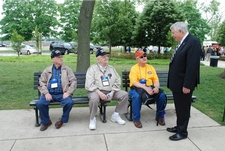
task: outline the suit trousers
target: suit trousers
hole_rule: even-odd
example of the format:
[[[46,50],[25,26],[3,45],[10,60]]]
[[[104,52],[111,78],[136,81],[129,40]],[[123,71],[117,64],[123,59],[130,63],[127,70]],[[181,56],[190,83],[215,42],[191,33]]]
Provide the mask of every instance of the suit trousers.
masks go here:
[[[177,127],[176,125],[177,131],[178,133],[184,135],[184,136],[188,136],[187,128],[188,126],[190,116],[190,112],[192,99],[192,95],[193,91],[189,92],[191,93],[185,94],[182,92],[173,92],[174,101],[175,105],[176,114],[177,118]]]
[[[120,91],[115,91],[113,96],[112,100],[118,100],[118,103],[115,109],[115,112],[117,112],[121,114],[127,113],[128,101],[128,94],[127,92],[123,90],[118,90]],[[88,93],[89,103],[90,115],[90,119],[93,119],[96,115],[98,108],[98,103],[99,105],[100,98],[97,92],[93,91],[89,91]],[[107,94],[111,92],[109,91],[100,91],[103,92],[105,94]]]
[[[69,114],[72,108],[74,103],[71,96],[68,97],[63,99],[63,94],[59,94],[55,95],[56,94],[50,94],[52,95],[52,99],[54,99],[50,102],[58,101],[56,102],[60,102],[61,106],[63,106],[63,113],[61,119],[63,123],[67,123],[69,119]],[[45,95],[42,95],[40,99],[37,103],[38,104],[36,104],[40,112],[41,123],[44,125],[48,123],[50,120],[49,111],[49,107],[50,101],[47,101],[45,97]]]

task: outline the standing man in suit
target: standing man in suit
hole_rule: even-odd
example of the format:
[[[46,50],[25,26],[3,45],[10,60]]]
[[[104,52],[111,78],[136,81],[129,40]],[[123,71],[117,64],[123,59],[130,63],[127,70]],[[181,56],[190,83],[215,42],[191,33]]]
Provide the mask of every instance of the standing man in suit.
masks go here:
[[[172,33],[172,37],[179,43],[173,55],[172,56],[171,61],[169,65],[169,70],[167,87],[172,91],[174,97],[174,101],[177,119],[176,126],[171,128],[167,128],[167,132],[176,133],[168,138],[171,140],[176,141],[187,138],[188,134],[187,129],[189,121],[190,115],[190,111],[192,99],[192,95],[195,88],[200,82],[199,78],[200,60],[201,50],[201,46],[199,40],[194,36],[188,33],[187,24],[183,22],[175,22],[170,28]]]

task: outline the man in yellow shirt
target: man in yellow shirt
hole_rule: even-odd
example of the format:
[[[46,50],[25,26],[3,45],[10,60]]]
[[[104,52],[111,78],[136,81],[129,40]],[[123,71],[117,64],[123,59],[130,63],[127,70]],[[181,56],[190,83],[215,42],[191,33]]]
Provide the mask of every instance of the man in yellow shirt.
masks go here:
[[[156,100],[157,107],[155,120],[161,125],[165,125],[164,115],[165,113],[164,109],[165,107],[166,101],[166,97],[164,93],[160,91],[159,87],[160,85],[158,77],[155,70],[153,66],[147,64],[147,57],[145,52],[141,50],[137,50],[135,54],[136,59],[137,63],[131,68],[129,76],[131,89],[129,92],[130,97],[131,95],[132,103],[132,112],[133,116],[134,124],[137,128],[141,128],[142,126],[140,119],[140,114],[142,103],[141,97],[138,93],[136,89],[137,88],[141,88],[143,89]]]

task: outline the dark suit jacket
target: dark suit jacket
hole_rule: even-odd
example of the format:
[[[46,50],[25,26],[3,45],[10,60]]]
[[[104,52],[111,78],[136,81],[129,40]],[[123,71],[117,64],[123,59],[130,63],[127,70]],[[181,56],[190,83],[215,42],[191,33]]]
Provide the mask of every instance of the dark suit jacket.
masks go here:
[[[178,49],[174,57],[169,66],[169,70],[167,86],[171,91],[176,92],[182,92],[182,88],[185,87],[191,89],[192,92],[196,86],[200,83],[200,70],[200,64],[201,46],[199,40],[194,36],[190,34],[189,33]]]

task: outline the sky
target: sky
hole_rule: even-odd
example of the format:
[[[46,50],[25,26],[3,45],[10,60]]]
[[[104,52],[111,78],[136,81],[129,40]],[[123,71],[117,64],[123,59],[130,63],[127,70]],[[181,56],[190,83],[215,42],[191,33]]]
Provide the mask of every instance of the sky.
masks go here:
[[[216,1],[220,2],[220,7],[219,8],[222,13],[223,13],[224,18],[225,20],[225,0],[218,0]],[[0,0],[0,19],[3,17],[1,13],[2,13],[2,8],[3,0]],[[210,3],[210,0],[198,0],[198,4],[199,3],[205,2],[203,3],[208,4]],[[59,3],[63,3],[65,1],[63,0],[55,0]],[[140,9],[137,11],[139,11],[143,8],[141,7],[136,7]]]

